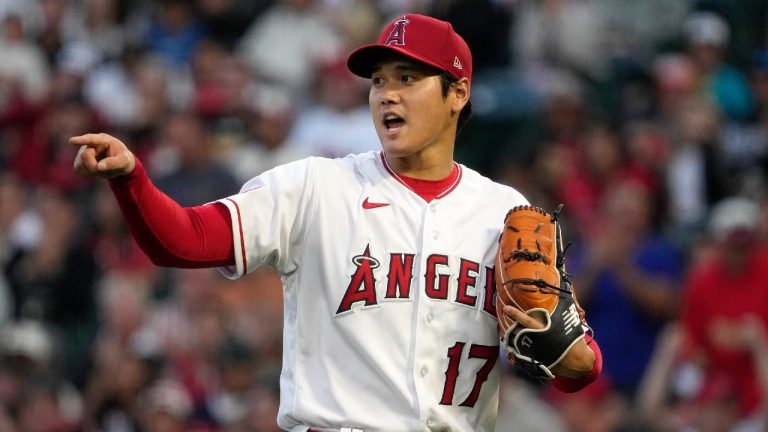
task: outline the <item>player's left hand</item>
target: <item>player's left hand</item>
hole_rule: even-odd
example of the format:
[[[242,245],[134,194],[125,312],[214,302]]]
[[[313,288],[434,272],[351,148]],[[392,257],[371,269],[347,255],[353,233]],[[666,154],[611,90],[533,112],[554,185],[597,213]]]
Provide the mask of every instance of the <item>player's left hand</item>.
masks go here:
[[[588,346],[584,338],[582,338],[570,349],[566,355],[552,370],[553,374],[570,378],[577,378],[591,371],[595,364],[596,358],[595,353]],[[514,320],[519,324],[516,330],[522,327],[536,329],[544,328],[544,323],[525,313],[516,307],[508,305],[504,307],[503,312],[509,317]],[[509,353],[507,359],[510,364],[514,364],[515,359],[514,354]]]

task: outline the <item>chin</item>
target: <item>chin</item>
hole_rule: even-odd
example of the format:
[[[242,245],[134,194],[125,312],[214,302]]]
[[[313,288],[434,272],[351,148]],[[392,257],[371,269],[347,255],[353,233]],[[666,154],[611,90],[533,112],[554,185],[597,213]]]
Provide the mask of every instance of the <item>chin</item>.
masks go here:
[[[382,139],[382,148],[387,155],[395,157],[401,157],[406,156],[413,153],[412,149],[407,144],[402,142],[398,140],[394,140]]]
[[[401,158],[407,157],[417,153],[414,151],[406,149],[394,148],[389,148],[385,147],[384,152],[388,157]]]

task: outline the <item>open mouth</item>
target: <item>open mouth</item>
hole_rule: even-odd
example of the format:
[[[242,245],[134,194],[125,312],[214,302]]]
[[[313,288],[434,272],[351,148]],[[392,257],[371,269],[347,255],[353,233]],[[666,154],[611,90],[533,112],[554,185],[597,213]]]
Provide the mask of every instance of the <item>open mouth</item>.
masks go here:
[[[385,127],[388,132],[396,132],[405,124],[405,120],[398,116],[393,114],[389,114],[384,117],[383,123]]]

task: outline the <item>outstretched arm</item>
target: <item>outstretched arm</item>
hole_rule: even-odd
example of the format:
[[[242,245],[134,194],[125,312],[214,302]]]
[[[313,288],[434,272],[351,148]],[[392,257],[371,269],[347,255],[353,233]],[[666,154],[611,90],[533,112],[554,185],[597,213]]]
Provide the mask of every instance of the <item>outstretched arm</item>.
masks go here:
[[[235,265],[230,215],[224,204],[213,204],[184,208],[154,186],[147,175],[141,163],[119,139],[106,134],[88,134],[69,139],[71,144],[81,146],[74,163],[75,170],[83,176],[109,179],[110,184],[130,231],[142,249],[156,265],[172,267],[191,268],[214,267]]]

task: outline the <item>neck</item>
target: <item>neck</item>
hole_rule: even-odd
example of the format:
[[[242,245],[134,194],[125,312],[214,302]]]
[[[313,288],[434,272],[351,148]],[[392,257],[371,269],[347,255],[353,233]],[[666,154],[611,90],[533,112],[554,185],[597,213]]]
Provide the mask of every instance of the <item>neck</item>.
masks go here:
[[[416,179],[433,181],[437,180],[441,180],[449,176],[453,170],[454,166],[454,162],[452,156],[452,152],[444,152],[437,154],[432,157],[425,157],[421,155],[394,156],[384,151],[384,156],[390,168],[398,175],[405,176]]]

